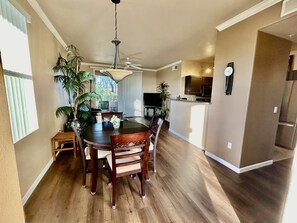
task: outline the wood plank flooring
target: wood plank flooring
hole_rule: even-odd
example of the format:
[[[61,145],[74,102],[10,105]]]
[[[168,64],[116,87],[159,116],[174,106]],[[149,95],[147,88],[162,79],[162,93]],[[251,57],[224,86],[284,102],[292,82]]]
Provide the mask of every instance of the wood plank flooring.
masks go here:
[[[276,223],[280,222],[290,178],[292,159],[288,159],[277,162],[270,166],[238,175],[215,161],[205,156],[203,151],[168,132],[165,125],[160,134],[157,157],[157,174],[153,173],[151,165],[150,170],[150,180],[146,184],[146,197],[143,201],[139,196],[140,188],[139,180],[128,177],[119,179],[117,199],[117,209],[111,209],[111,189],[107,184],[108,180],[106,172],[101,171],[98,178],[97,193],[94,197],[90,193],[90,175],[87,176],[87,187],[82,189],[81,184],[80,158],[74,159],[72,152],[64,152],[60,154],[28,201],[24,208],[27,223],[86,222],[154,222],[177,222],[201,222],[220,223],[247,222]],[[136,119],[145,123],[145,120]]]

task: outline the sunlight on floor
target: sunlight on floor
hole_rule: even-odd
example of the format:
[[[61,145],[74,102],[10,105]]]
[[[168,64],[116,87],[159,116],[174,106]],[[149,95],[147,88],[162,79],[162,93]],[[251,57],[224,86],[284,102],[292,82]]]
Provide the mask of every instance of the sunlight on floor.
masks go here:
[[[236,222],[240,223],[240,220],[237,215],[233,207],[224,191],[221,186],[214,172],[212,170],[210,175],[209,172],[211,171],[207,171],[208,174],[203,176],[205,184],[205,187],[212,202],[214,211],[216,213],[217,221],[220,222],[226,222],[226,219],[228,219],[227,223],[228,222]],[[200,169],[202,174],[204,173],[202,170],[206,168],[210,170],[213,168],[210,166],[206,157],[204,157],[204,159],[205,163],[198,163]],[[223,218],[224,220],[220,219],[220,216],[224,216]]]

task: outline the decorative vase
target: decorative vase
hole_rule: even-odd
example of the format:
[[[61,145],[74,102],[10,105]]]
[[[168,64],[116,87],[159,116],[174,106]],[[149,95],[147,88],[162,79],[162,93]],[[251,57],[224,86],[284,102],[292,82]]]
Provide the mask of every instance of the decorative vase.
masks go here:
[[[113,115],[110,121],[113,125],[114,129],[118,129],[120,126],[120,118],[116,117],[118,116]]]
[[[113,125],[114,129],[118,129],[120,126],[120,122],[117,122],[113,123]]]

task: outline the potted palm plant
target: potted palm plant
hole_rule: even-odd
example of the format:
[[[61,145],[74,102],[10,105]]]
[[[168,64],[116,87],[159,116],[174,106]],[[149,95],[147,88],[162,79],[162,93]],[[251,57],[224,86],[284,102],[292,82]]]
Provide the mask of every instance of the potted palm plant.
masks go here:
[[[99,99],[100,97],[94,92],[85,92],[86,85],[90,80],[94,80],[94,75],[87,71],[80,71],[80,65],[83,58],[79,54],[78,50],[74,45],[70,45],[65,48],[66,52],[66,58],[62,57],[60,53],[56,64],[53,68],[55,74],[54,78],[55,82],[60,83],[66,92],[68,101],[68,105],[57,108],[56,113],[57,117],[65,116],[67,120],[65,124],[65,131],[71,129],[71,124],[74,119],[79,121],[83,127],[94,120],[90,113],[89,103],[88,103],[91,99],[95,98]]]
[[[164,81],[157,86],[157,92],[159,92],[162,100],[162,106],[160,111],[159,114],[160,117],[165,120],[169,111],[169,107],[168,109],[166,100],[170,97],[169,88],[169,84]]]

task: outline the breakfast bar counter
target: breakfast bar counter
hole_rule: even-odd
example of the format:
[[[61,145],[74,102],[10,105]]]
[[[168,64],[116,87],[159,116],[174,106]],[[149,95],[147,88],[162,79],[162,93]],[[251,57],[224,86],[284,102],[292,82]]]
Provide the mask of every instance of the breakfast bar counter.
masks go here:
[[[198,147],[203,149],[205,144],[206,133],[207,115],[210,104],[209,102],[203,102],[184,100],[178,100],[172,99],[170,102],[170,126],[169,131],[183,139],[189,142]]]

